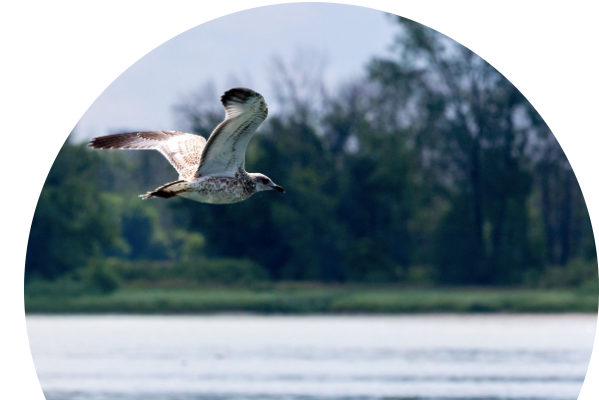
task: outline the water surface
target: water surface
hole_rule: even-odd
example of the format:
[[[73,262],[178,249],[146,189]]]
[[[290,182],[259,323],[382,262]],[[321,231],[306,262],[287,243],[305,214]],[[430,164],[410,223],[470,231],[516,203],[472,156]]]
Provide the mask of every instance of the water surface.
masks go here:
[[[581,388],[591,355],[596,321],[595,315],[472,315],[380,316],[272,316],[219,315],[215,316],[27,316],[27,322],[32,353],[39,379],[47,400],[201,400],[286,399],[293,400],[340,399],[576,399]]]

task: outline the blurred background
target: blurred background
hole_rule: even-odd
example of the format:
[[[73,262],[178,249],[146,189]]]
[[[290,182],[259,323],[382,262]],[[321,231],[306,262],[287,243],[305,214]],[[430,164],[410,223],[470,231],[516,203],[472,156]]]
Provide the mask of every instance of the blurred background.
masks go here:
[[[547,398],[573,398],[579,389],[590,354],[597,310],[597,257],[591,224],[576,178],[559,144],[537,111],[509,81],[469,49],[418,23],[365,8],[329,4],[286,4],[241,12],[195,27],[154,50],[129,69],[104,92],[83,117],[59,153],[42,190],[30,233],[24,291],[37,373],[36,343],[43,343],[43,336],[66,349],[87,334],[107,326],[119,333],[124,320],[63,320],[59,326],[35,313],[205,314],[210,312],[306,313],[563,312],[592,313],[588,316],[546,318],[523,315],[524,319],[468,320],[481,336],[501,335],[500,326],[522,329],[502,350],[464,342],[470,330],[454,320],[276,320],[296,331],[360,332],[365,325],[381,326],[382,332],[401,332],[415,326],[431,342],[412,354],[406,348],[390,351],[405,363],[408,371],[421,360],[429,367],[441,361],[470,363],[468,368],[457,370],[467,386],[476,381],[478,365],[497,362],[506,369],[481,381],[495,382],[490,391],[418,392],[418,385],[429,388],[426,378],[416,378],[416,390],[356,389],[358,394],[428,396],[433,399],[451,392],[523,397],[545,390]],[[287,194],[260,193],[239,204],[212,206],[183,199],[141,201],[137,196],[177,178],[177,173],[157,151],[93,151],[85,146],[91,137],[147,129],[182,130],[207,137],[225,116],[218,97],[230,87],[249,87],[264,95],[271,111],[247,149],[246,170],[264,173],[287,190]],[[362,356],[373,361],[385,356],[385,349],[355,350],[366,344],[356,337],[328,355],[340,363]],[[76,397],[83,387],[65,385],[51,372],[60,362],[45,364],[48,399],[87,399]],[[254,355],[271,347],[260,333],[277,331],[270,319],[245,327],[256,335]],[[447,329],[460,344],[454,353],[433,350],[442,345],[432,331]],[[234,345],[219,343],[203,350],[217,359],[228,351],[248,355]],[[186,333],[203,326],[198,320],[168,320]],[[292,351],[291,359],[320,358],[324,349]],[[130,320],[139,331],[161,331],[157,321]],[[216,325],[215,332],[234,325],[229,318],[201,320]],[[181,349],[171,349],[177,363],[192,363]],[[531,366],[510,382],[511,365]],[[563,368],[544,371],[546,357]],[[40,344],[37,353],[51,358],[57,355]],[[79,339],[63,337],[65,329],[82,333]],[[508,383],[529,389],[502,393]],[[304,344],[306,350],[324,337],[316,335]],[[375,381],[395,382],[381,370]],[[369,333],[373,346],[388,339]],[[542,332],[554,332],[540,344],[536,341]],[[349,394],[331,389],[333,394],[348,399]],[[271,378],[285,389],[285,378]]]
[[[28,310],[52,306],[32,299],[43,294],[86,294],[138,287],[188,287],[196,284],[277,287],[277,283],[300,283],[303,288],[334,285],[328,292],[360,284],[448,287],[592,288],[592,302],[578,310],[593,311],[596,307],[597,268],[595,246],[589,216],[575,176],[556,139],[526,98],[490,65],[451,39],[416,23],[364,8],[322,4],[298,4],[254,9],[204,24],[165,43],[126,71],[90,108],[57,157],[40,197],[30,235],[26,267]],[[265,95],[271,111],[247,150],[247,170],[265,172],[289,191],[284,195],[261,193],[240,204],[216,206],[177,199],[141,202],[137,195],[176,179],[176,172],[157,151],[90,151],[85,144],[92,136],[148,129],[183,130],[207,137],[225,115],[218,98],[228,87],[249,86]],[[274,22],[250,29],[258,21]]]

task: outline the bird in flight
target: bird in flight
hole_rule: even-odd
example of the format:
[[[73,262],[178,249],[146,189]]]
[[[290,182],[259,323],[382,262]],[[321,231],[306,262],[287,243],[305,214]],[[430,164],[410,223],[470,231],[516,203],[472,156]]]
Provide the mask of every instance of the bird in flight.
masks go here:
[[[224,204],[240,202],[257,192],[268,190],[286,191],[262,173],[246,173],[245,168],[245,154],[248,143],[259,126],[268,116],[268,108],[262,95],[250,89],[242,88],[234,88],[224,93],[221,99],[226,115],[224,120],[214,130],[207,141],[203,136],[175,131],[157,131],[133,132],[97,137],[90,142],[89,146],[96,149],[133,149],[137,150],[154,149],[162,153],[179,173],[179,180],[166,184],[139,197],[149,199],[154,197],[169,198],[178,196],[201,202],[216,204]]]

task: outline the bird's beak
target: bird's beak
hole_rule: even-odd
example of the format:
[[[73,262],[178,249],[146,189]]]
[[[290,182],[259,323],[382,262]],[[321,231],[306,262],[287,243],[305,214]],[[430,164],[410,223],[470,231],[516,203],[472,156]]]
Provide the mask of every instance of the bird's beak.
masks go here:
[[[283,193],[285,193],[285,190],[281,187],[277,185],[273,185],[272,187],[274,191],[275,190]]]

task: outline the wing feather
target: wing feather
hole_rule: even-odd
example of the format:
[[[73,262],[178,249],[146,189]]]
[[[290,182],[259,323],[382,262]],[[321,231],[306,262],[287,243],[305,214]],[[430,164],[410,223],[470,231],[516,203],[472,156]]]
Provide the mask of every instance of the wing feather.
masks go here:
[[[268,108],[262,96],[258,93],[250,89],[236,88],[228,91],[220,98],[225,109],[226,119],[217,126],[210,136],[202,152],[198,169],[195,174],[196,177],[205,176],[233,176],[241,169],[245,169],[245,154],[248,143],[259,126],[266,118],[268,114]]]
[[[96,138],[89,143],[89,146],[96,149],[137,149],[141,150],[154,149],[162,153],[178,172],[180,179],[190,180],[194,179],[194,175],[197,169],[202,151],[206,143],[206,139],[202,136],[186,133],[174,131],[147,131],[145,132],[133,132],[110,135]]]

